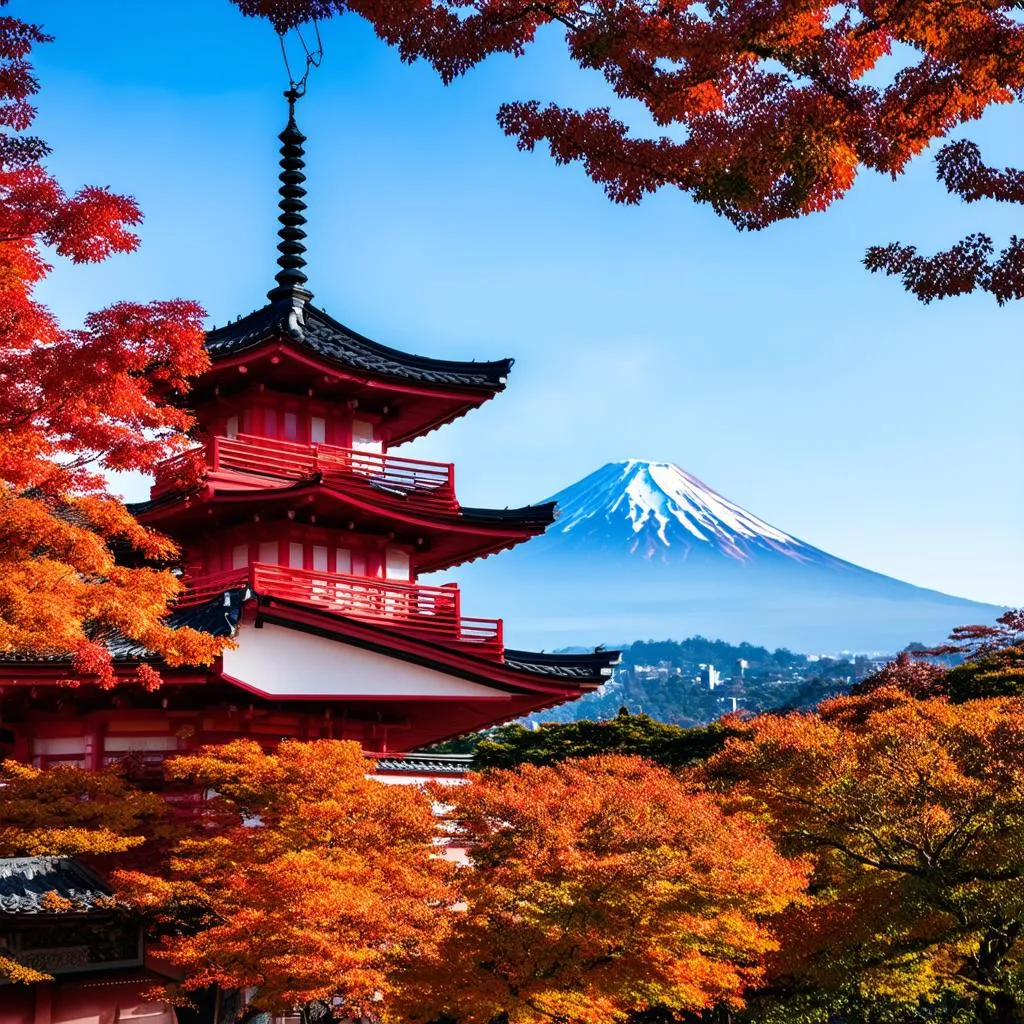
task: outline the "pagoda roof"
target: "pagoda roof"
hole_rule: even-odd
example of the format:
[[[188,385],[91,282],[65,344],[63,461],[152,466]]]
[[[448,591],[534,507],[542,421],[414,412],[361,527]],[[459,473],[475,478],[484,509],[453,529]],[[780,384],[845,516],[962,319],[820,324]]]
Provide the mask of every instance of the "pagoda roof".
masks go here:
[[[264,598],[245,589],[231,589],[205,603],[178,609],[169,616],[168,623],[176,628],[188,627],[207,631],[216,636],[236,636],[246,601],[256,597],[258,619],[308,631],[406,660],[441,668],[463,678],[492,683],[503,689],[541,691],[558,695],[553,704],[581,695],[608,680],[611,667],[620,660],[620,651],[598,650],[586,653],[549,653],[506,649],[501,662],[409,635],[398,628],[392,628],[278,598]],[[141,661],[158,661],[159,657],[139,644],[116,637],[106,642],[115,663],[136,664]],[[22,656],[0,653],[0,663],[68,664],[71,655]],[[168,680],[176,669],[167,669]]]
[[[29,857],[0,858],[0,914],[25,914],[38,915],[59,912],[46,905],[44,897],[51,893],[71,902],[74,911],[87,912],[96,908],[97,904],[110,898],[112,892],[98,877],[70,857]]]
[[[445,514],[417,508],[387,493],[368,486],[362,495],[342,486],[326,484],[316,473],[311,478],[275,488],[240,489],[194,488],[166,492],[151,500],[127,505],[131,514],[145,521],[155,522],[170,515],[179,516],[178,509],[187,504],[195,509],[195,521],[204,522],[198,510],[209,504],[225,508],[250,505],[254,502],[265,508],[307,497],[324,502],[326,507],[333,506],[356,519],[361,516],[385,518],[396,523],[406,523],[411,530],[433,530],[439,532],[436,547],[419,555],[420,572],[438,571],[509,548],[543,532],[556,518],[556,503],[550,502],[516,508],[495,509],[460,506],[457,511]]]
[[[290,296],[275,301],[226,326],[209,331],[206,338],[206,347],[214,363],[272,342],[282,342],[298,350],[305,350],[332,365],[382,378],[419,384],[496,392],[503,390],[513,363],[512,359],[483,362],[438,359],[411,354],[380,344],[345,326],[309,302]]]
[[[447,645],[407,635],[399,628],[348,617],[339,613],[273,597],[258,596],[257,620],[296,629],[427,666],[435,667],[462,678],[486,683],[511,692],[530,692],[547,697],[537,708],[552,706],[581,695],[608,681],[612,667],[621,660],[621,651],[598,650],[588,653],[547,654],[543,652],[505,651],[501,661],[475,655],[462,648],[455,650]]]
[[[441,754],[425,752],[413,752],[399,755],[385,755],[374,758],[373,774],[415,774],[462,777],[472,770],[472,754]]]

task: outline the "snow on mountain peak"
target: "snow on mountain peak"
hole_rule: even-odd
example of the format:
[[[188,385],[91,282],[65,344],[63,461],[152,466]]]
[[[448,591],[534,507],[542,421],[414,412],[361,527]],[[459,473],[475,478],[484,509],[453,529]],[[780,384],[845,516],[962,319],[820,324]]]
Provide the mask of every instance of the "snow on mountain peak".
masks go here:
[[[557,495],[560,516],[552,531],[563,534],[600,532],[625,535],[630,549],[651,556],[657,548],[681,547],[685,552],[697,545],[711,545],[730,557],[745,561],[756,547],[798,557],[812,549],[726,499],[698,479],[672,463],[630,459],[624,462],[610,463]]]

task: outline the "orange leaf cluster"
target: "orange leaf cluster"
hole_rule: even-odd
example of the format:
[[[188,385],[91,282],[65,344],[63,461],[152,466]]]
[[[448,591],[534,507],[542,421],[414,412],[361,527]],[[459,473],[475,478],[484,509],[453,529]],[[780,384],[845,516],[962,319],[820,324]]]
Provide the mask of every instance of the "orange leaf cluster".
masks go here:
[[[762,830],[743,815],[724,815],[713,797],[684,784],[668,770],[636,757],[609,755],[477,776],[466,786],[437,791],[468,848],[473,865],[458,875],[460,912],[434,956],[408,969],[397,1001],[402,1019],[424,1022],[448,1017],[471,1024],[503,1019],[515,1024],[553,1021],[607,1024],[652,1006],[692,1012],[719,1004],[739,1005],[744,988],[759,979],[764,955],[776,947],[767,919],[799,897],[805,881],[803,864],[780,856]]]
[[[161,953],[184,970],[186,992],[216,983],[227,988],[256,988],[254,1007],[280,1012],[319,1001],[344,1018],[380,1017],[390,1006],[394,963],[429,955],[450,918],[449,864],[434,856],[435,823],[429,798],[413,787],[391,786],[366,778],[367,765],[358,744],[336,741],[282,742],[274,754],[265,754],[255,742],[242,740],[175,760],[168,765],[172,775],[215,790],[213,833],[178,844],[169,878],[124,871],[115,876],[127,896],[166,928]]]
[[[953,998],[975,1002],[981,1020],[1018,1019],[994,1015],[996,1002],[1015,999],[1024,975],[1024,745],[1024,701],[988,699],[955,705],[942,698],[918,700],[899,690],[880,688],[866,695],[839,698],[822,706],[819,713],[753,719],[747,738],[734,738],[707,763],[706,776],[736,805],[763,818],[784,852],[814,858],[813,903],[784,915],[780,925],[781,950],[770,961],[774,985],[880,997],[905,1007]]]
[[[166,561],[177,554],[173,542],[139,525],[108,490],[103,470],[151,471],[158,460],[186,446],[192,420],[181,404],[190,379],[208,366],[201,325],[202,310],[193,302],[120,303],[88,316],[81,330],[67,330],[34,297],[34,289],[50,270],[39,248],[44,245],[75,262],[93,262],[134,249],[139,241],[130,229],[142,219],[134,200],[91,186],[69,195],[39,162],[47,152],[45,144],[23,134],[35,115],[29,100],[38,87],[27,59],[32,46],[48,39],[38,28],[7,16],[0,19],[0,473],[0,653],[30,657],[73,656],[75,672],[112,686],[115,679],[104,641],[117,634],[139,642],[171,664],[209,663],[224,643],[191,630],[172,630],[162,621],[179,584],[170,572],[145,567],[145,561]],[[118,565],[112,545],[134,551],[134,566]],[[142,681],[154,684],[151,669]]]
[[[141,845],[165,816],[166,808],[161,797],[134,789],[114,767],[96,773],[72,766],[59,766],[43,770],[9,760],[0,763],[0,857],[101,855],[121,853]]]

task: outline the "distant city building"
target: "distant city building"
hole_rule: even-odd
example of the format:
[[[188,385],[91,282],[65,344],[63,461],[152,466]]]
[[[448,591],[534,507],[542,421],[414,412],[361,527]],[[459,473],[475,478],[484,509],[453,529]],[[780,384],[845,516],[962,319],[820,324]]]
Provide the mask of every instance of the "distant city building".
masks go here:
[[[699,674],[698,678],[700,683],[707,686],[709,690],[713,691],[721,682],[721,673],[715,668],[713,664],[701,664],[699,667]]]

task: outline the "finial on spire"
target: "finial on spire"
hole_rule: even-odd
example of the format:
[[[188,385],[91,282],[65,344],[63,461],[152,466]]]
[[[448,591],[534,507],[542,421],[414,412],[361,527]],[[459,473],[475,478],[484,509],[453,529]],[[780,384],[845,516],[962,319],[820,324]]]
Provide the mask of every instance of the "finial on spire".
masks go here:
[[[297,291],[305,293],[298,297],[307,299],[312,296],[304,287],[307,281],[305,271],[305,204],[304,144],[306,140],[296,124],[294,113],[295,102],[302,94],[292,86],[284,95],[289,104],[289,118],[286,126],[279,136],[281,142],[279,220],[280,224],[277,262],[280,269],[275,278],[278,285],[267,294],[271,301],[292,295]]]
[[[316,48],[310,48],[299,29],[295,30],[304,53],[304,71],[297,81],[292,72],[285,45],[285,33],[279,33],[282,55],[289,80],[289,89],[283,94],[288,102],[289,115],[287,124],[279,136],[281,142],[280,179],[278,263],[279,269],[275,277],[276,286],[267,293],[272,302],[290,298],[293,311],[289,319],[296,322],[291,329],[299,332],[302,321],[302,307],[313,295],[306,289],[305,258],[305,204],[304,144],[306,140],[295,122],[295,104],[305,93],[310,69],[319,66],[323,52],[318,26],[315,20]]]

